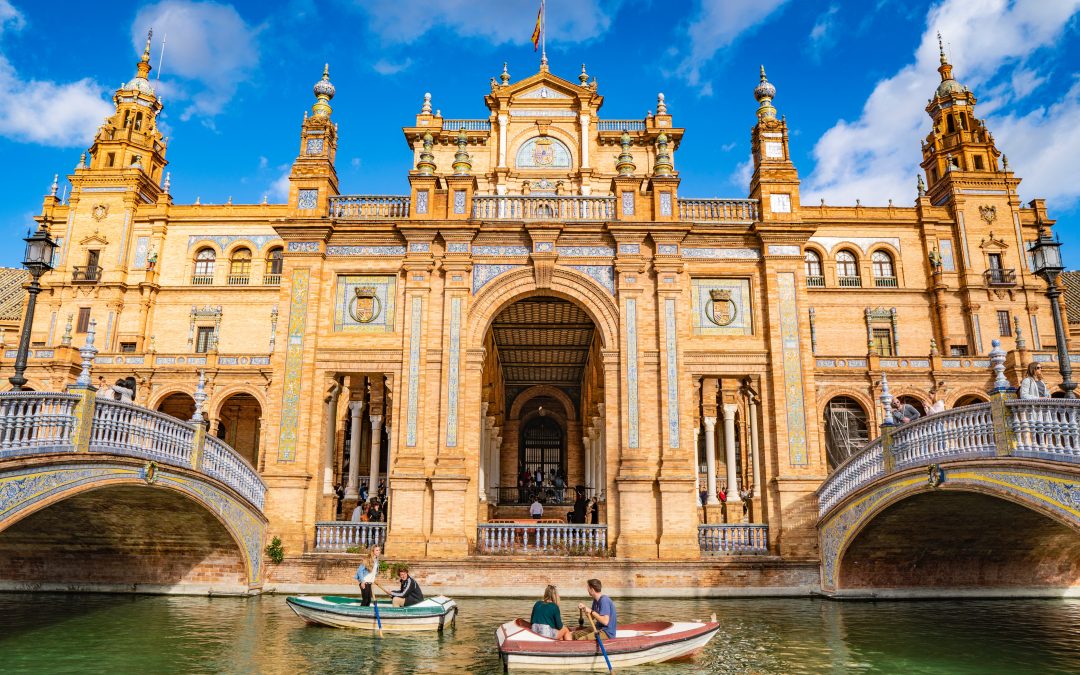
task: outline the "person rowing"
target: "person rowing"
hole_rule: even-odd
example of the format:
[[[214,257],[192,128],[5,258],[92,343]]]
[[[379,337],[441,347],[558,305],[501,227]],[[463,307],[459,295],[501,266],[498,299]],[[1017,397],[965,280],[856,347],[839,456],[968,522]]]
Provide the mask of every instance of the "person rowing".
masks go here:
[[[379,560],[381,552],[380,546],[376,545],[371,547],[367,556],[361,563],[356,572],[355,577],[359,584],[361,592],[362,606],[370,606],[372,601],[372,586],[374,585],[379,569]]]

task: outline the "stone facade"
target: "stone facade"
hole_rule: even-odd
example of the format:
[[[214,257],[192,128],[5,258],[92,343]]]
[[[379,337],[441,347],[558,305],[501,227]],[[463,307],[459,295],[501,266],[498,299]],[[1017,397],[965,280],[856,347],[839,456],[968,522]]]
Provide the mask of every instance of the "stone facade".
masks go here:
[[[1043,282],[1032,275],[1025,248],[1051,221],[1041,200],[1021,205],[1017,179],[974,111],[975,97],[956,83],[942,58],[942,85],[927,108],[933,126],[923,146],[925,172],[912,206],[804,205],[789,150],[788,126],[772,104],[775,89],[761,72],[751,143],[755,167],[746,199],[683,198],[674,156],[684,136],[660,95],[656,111],[642,120],[604,120],[596,81],[569,82],[542,68],[519,82],[492,80],[486,120],[455,120],[433,114],[430,98],[403,132],[415,158],[407,195],[341,195],[334,165],[339,125],[332,120],[329,72],[315,86],[316,102],[302,125],[287,204],[173,204],[158,114],[145,54],[136,78],[115,93],[116,110],[72,174],[69,202],[47,196],[39,220],[61,244],[38,304],[29,387],[57,391],[75,378],[77,355],[63,343],[65,317],[72,314],[77,345],[89,319],[96,320],[102,383],[134,373],[138,403],[188,416],[198,371],[206,372],[211,430],[246,454],[267,481],[269,529],[292,555],[312,548],[315,522],[347,518],[364,484],[388,483],[388,552],[395,557],[459,559],[475,552],[478,524],[519,515],[519,475],[525,466],[585,487],[617,559],[697,559],[699,523],[767,523],[770,552],[789,562],[816,556],[816,487],[883,420],[877,402],[886,372],[892,392],[926,408],[936,394],[948,407],[987,397],[990,339],[1001,339],[1015,383],[1027,361],[1051,359],[1053,324]]]

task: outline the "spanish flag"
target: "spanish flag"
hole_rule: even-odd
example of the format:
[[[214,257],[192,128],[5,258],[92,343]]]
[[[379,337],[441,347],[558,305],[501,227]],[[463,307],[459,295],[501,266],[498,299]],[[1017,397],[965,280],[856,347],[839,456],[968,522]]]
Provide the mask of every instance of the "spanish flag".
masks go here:
[[[538,13],[534,30],[531,39],[534,46],[534,53],[538,48],[541,40],[542,28],[542,22],[544,10],[544,0],[541,0],[540,7]]]

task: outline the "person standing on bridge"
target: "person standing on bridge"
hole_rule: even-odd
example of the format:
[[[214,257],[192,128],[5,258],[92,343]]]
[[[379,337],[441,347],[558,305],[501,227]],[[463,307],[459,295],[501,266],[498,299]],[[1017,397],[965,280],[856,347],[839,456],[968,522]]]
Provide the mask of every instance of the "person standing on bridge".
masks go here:
[[[907,423],[916,420],[921,416],[917,409],[909,403],[905,403],[898,398],[894,398],[892,402],[893,414],[894,420],[899,424]]]
[[[1046,383],[1043,379],[1041,368],[1041,364],[1032,361],[1027,368],[1027,376],[1022,381],[1019,390],[1019,399],[1028,400],[1043,398],[1049,398],[1050,394]]]

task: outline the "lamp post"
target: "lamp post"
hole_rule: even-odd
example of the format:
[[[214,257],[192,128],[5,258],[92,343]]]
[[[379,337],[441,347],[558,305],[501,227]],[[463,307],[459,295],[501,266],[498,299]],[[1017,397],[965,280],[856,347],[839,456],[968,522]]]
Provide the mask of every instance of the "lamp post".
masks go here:
[[[47,229],[42,224],[37,231],[25,238],[26,246],[23,264],[31,274],[32,280],[27,289],[29,296],[20,339],[15,366],[15,374],[8,379],[15,391],[22,391],[27,381],[23,375],[26,368],[30,343],[32,326],[36,304],[36,297],[41,291],[39,280],[44,273],[52,269],[51,263],[54,251],[57,245],[51,238]]]
[[[1065,398],[1076,398],[1074,391],[1078,385],[1071,380],[1072,370],[1066,342],[1066,336],[1060,309],[1059,299],[1061,292],[1056,283],[1058,277],[1064,269],[1061,259],[1060,247],[1061,243],[1052,237],[1044,228],[1040,228],[1039,236],[1035,242],[1031,244],[1028,250],[1032,253],[1034,265],[1033,272],[1048,283],[1047,296],[1050,300],[1056,340],[1059,369],[1062,379],[1060,388],[1064,393]]]

